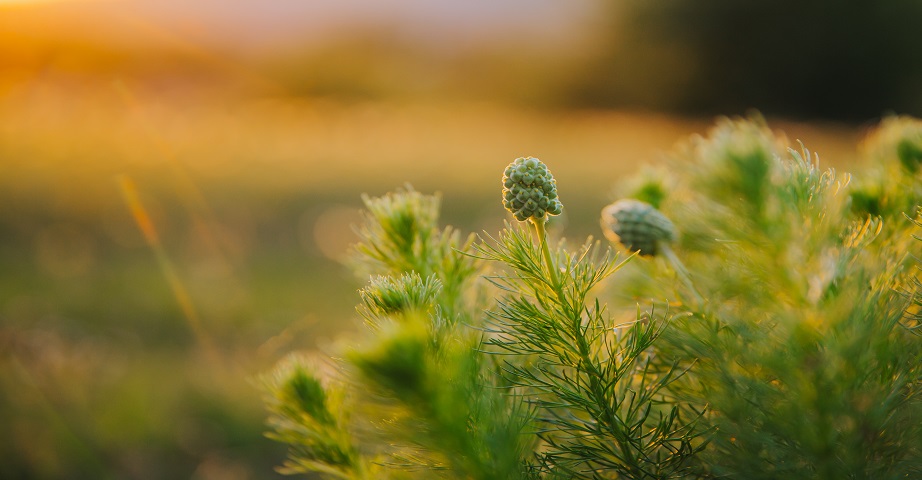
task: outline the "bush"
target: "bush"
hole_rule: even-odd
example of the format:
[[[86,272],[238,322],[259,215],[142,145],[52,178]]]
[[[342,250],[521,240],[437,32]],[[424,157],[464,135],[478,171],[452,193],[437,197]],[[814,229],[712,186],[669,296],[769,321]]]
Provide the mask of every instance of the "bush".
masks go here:
[[[466,237],[437,225],[439,198],[408,190],[364,200],[368,211],[352,267],[371,276],[358,309],[369,328],[358,344],[323,360],[286,362],[267,380],[273,437],[291,445],[285,473],[319,472],[330,478],[835,478],[914,478],[922,473],[922,348],[917,248],[921,124],[911,119],[888,119],[867,144],[876,166],[861,179],[819,168],[819,159],[804,147],[790,149],[758,119],[721,121],[706,138],[693,138],[677,151],[668,175],[647,176],[624,186],[628,198],[604,209],[601,225],[616,249],[589,240],[579,248],[548,242],[544,224],[560,210],[556,181],[538,159],[518,159],[504,172],[504,205],[522,222],[510,223],[498,236]]]

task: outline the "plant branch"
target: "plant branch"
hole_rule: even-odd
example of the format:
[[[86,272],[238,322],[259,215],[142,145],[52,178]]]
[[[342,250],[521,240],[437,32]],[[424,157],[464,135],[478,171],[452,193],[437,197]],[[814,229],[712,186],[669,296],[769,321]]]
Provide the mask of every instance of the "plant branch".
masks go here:
[[[551,283],[555,291],[561,294],[561,285],[557,274],[557,270],[549,250],[545,225],[547,220],[546,218],[542,219],[532,219],[532,223],[535,225],[535,229],[541,245],[542,253],[546,262]]]

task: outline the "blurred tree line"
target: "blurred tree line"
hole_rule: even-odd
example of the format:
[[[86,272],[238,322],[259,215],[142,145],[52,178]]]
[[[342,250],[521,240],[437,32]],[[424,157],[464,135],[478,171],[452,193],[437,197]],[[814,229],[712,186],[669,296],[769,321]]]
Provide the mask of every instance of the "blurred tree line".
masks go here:
[[[293,64],[291,55],[274,64],[273,75],[297,93],[369,98],[424,94],[457,98],[476,97],[532,107],[569,108],[639,108],[696,115],[737,114],[755,108],[766,114],[799,118],[863,121],[891,113],[922,116],[922,29],[917,27],[922,15],[922,0],[747,0],[670,0],[662,1],[624,0],[604,3],[595,21],[583,30],[586,37],[566,46],[532,35],[509,35],[454,51],[433,50],[384,29],[342,42],[334,42],[322,56],[313,51]]]
[[[448,34],[426,38],[413,35],[398,23],[362,24],[345,27],[320,40],[306,37],[275,49],[244,51],[233,45],[196,43],[194,37],[177,42],[141,30],[130,42],[107,36],[99,18],[69,16],[70,11],[3,11],[0,20],[0,94],[5,81],[21,82],[23,78],[63,79],[70,85],[83,84],[111,89],[111,78],[125,79],[156,92],[223,91],[242,96],[305,96],[364,101],[381,99],[484,100],[534,108],[639,108],[696,115],[737,114],[753,108],[769,115],[863,121],[890,113],[922,116],[922,28],[922,0],[668,0],[653,2],[640,0],[600,1],[599,12],[568,35],[543,34],[538,25],[511,25],[501,31],[481,32],[476,41],[463,41]],[[48,23],[54,12],[58,23]]]
[[[801,117],[861,120],[891,112],[922,115],[922,28],[922,2],[915,0],[750,0],[671,0],[656,2],[631,0],[608,3],[598,50],[585,65],[585,70],[574,75],[563,101],[576,106],[636,106],[690,113],[736,113],[754,107],[766,113]]]

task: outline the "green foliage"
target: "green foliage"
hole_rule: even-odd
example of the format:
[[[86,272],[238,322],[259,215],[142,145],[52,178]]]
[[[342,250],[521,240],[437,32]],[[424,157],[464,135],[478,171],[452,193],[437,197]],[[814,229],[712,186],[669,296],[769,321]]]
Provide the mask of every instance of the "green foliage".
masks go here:
[[[367,469],[353,469],[347,478],[429,478],[433,475],[469,478],[526,478],[525,459],[534,452],[535,441],[523,432],[530,430],[533,414],[522,398],[505,390],[488,359],[480,352],[481,334],[470,326],[480,323],[486,303],[483,287],[474,281],[483,273],[483,262],[469,254],[474,237],[462,243],[456,231],[437,227],[438,199],[408,189],[378,198],[364,198],[368,212],[360,233],[363,241],[355,247],[354,265],[358,271],[372,274],[368,286],[360,291],[362,302],[359,309],[372,333],[361,345],[347,350],[340,374],[343,384],[351,385],[352,396],[339,407],[363,413],[365,424],[343,425],[363,454],[361,465],[375,465],[376,473],[370,476]],[[293,463],[308,465],[318,455],[294,448],[290,451]],[[328,474],[338,466],[333,463],[313,469]],[[293,403],[274,391],[274,396],[282,404]],[[297,446],[284,436],[280,439]]]
[[[428,277],[424,280],[415,272],[396,277],[378,276],[371,278],[367,287],[362,289],[359,293],[362,300],[363,315],[372,321],[376,318],[385,317],[393,314],[409,312],[423,312],[432,305],[432,301],[441,292],[441,284],[435,276]]]
[[[353,265],[370,277],[358,309],[369,327],[364,338],[335,355],[337,366],[320,378],[298,364],[284,366],[270,386],[273,436],[291,446],[286,472],[315,471],[332,478],[596,479],[615,478],[914,478],[922,473],[922,282],[918,273],[918,169],[912,168],[919,124],[909,119],[889,119],[870,141],[868,151],[884,160],[853,188],[850,175],[820,169],[818,158],[804,147],[790,149],[759,120],[722,120],[707,138],[694,138],[680,149],[667,179],[644,178],[631,189],[656,201],[656,206],[633,199],[623,204],[670,225],[669,234],[656,237],[648,255],[623,258],[590,239],[576,250],[547,241],[545,219],[506,226],[498,235],[462,242],[456,231],[438,226],[438,198],[408,190],[365,200],[368,211]],[[603,216],[603,229],[617,229],[610,220],[623,212]]]
[[[904,214],[913,215],[918,205],[918,199],[922,197],[922,184],[919,180],[919,153],[922,149],[922,121],[905,117],[891,117],[884,120],[880,128],[870,136],[865,143],[866,156],[874,163],[874,168],[862,179],[852,197],[852,211],[859,216],[865,215],[880,216],[889,224],[904,227],[903,218]]]
[[[917,394],[922,374],[922,341],[906,328],[906,313],[913,311],[905,291],[918,288],[913,256],[919,244],[911,238],[915,226],[904,217],[856,215],[855,207],[872,205],[867,189],[849,197],[849,176],[819,168],[819,161],[806,149],[786,151],[760,120],[721,122],[707,139],[697,139],[685,147],[675,165],[681,179],[662,206],[684,235],[677,246],[696,288],[707,302],[686,301],[674,307],[680,314],[655,345],[661,368],[671,368],[675,361],[691,370],[668,388],[685,409],[709,408],[702,421],[716,432],[702,454],[704,474],[734,478],[911,478],[922,472],[918,457],[922,442],[922,402]],[[912,170],[895,168],[905,173],[878,180],[877,189],[887,192],[887,205],[907,207],[917,202],[918,178],[908,178]],[[689,290],[651,262],[647,274],[657,278],[645,292],[650,298],[689,299]],[[895,166],[902,140],[892,141]]]
[[[668,184],[671,180],[669,172],[661,168],[655,168],[645,167],[632,179],[622,188],[623,194],[617,196],[621,198],[634,199],[649,204],[655,208],[659,208],[666,197],[670,188]]]
[[[266,387],[270,394],[269,407],[272,414],[270,421],[274,431],[269,437],[289,444],[289,460],[280,471],[287,473],[323,472],[332,478],[364,478],[366,467],[361,456],[352,442],[345,428],[348,418],[341,406],[341,391],[328,391],[316,376],[306,370],[300,362],[290,361],[278,369],[274,378],[266,381]],[[337,409],[330,409],[332,402]]]
[[[502,366],[511,385],[521,389],[536,408],[541,426],[537,436],[546,444],[540,455],[539,471],[551,478],[612,478],[622,474],[632,478],[674,478],[683,474],[688,467],[689,458],[701,445],[692,423],[683,422],[679,410],[666,399],[664,389],[678,374],[673,368],[660,375],[649,372],[650,348],[665,326],[664,319],[642,314],[636,321],[618,325],[598,300],[589,301],[590,291],[622,266],[610,250],[600,254],[598,245],[587,244],[574,254],[559,248],[552,257],[563,266],[561,283],[554,283],[544,273],[544,268],[526,231],[508,226],[499,239],[477,247],[483,257],[511,266],[513,273],[492,279],[506,294],[498,303],[489,332],[494,335],[487,342],[497,354],[511,356]]]
[[[464,297],[464,291],[474,288],[471,283],[476,278],[481,267],[475,259],[457,253],[469,249],[475,238],[472,234],[462,241],[460,233],[449,226],[439,230],[438,223],[440,197],[421,194],[409,188],[377,198],[363,197],[366,209],[365,221],[359,230],[361,241],[355,246],[351,264],[358,274],[397,276],[413,272],[424,278],[434,277],[440,283],[441,289],[438,304],[442,310],[439,318],[451,322],[478,314],[469,302],[472,296]]]
[[[646,312],[631,320],[617,319],[590,292],[623,265],[611,251],[589,243],[573,253],[560,246],[551,254],[544,229],[547,214],[534,223],[536,241],[523,229],[509,225],[497,238],[462,243],[454,230],[437,227],[438,199],[409,189],[378,198],[364,198],[368,211],[353,263],[358,271],[373,275],[361,293],[360,309],[371,336],[345,352],[334,379],[352,393],[337,396],[338,405],[317,380],[298,369],[284,368],[272,393],[274,437],[291,445],[286,472],[318,471],[332,477],[359,478],[595,478],[625,475],[635,478],[673,478],[688,473],[695,453],[704,445],[700,432],[670,400],[664,388],[681,374],[677,371],[651,372],[651,346],[666,326],[666,319]],[[503,292],[499,300],[484,292],[490,284]],[[491,283],[475,282],[485,274]],[[355,412],[353,418],[335,412]]]

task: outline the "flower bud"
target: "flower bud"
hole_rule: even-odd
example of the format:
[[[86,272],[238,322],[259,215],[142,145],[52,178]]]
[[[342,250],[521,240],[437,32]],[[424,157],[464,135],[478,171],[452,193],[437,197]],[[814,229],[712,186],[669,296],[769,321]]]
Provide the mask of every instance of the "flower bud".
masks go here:
[[[660,212],[649,204],[633,199],[623,199],[605,207],[602,211],[601,224],[606,237],[611,241],[619,243],[632,252],[636,251],[643,255],[657,255],[660,250],[658,244],[662,242],[667,244],[673,242],[676,237],[675,228],[671,221]]]
[[[504,170],[503,187],[504,208],[511,212],[517,220],[524,221],[529,218],[542,221],[549,215],[559,215],[562,211],[562,204],[558,199],[556,181],[547,167],[538,159],[531,157],[519,157]]]

